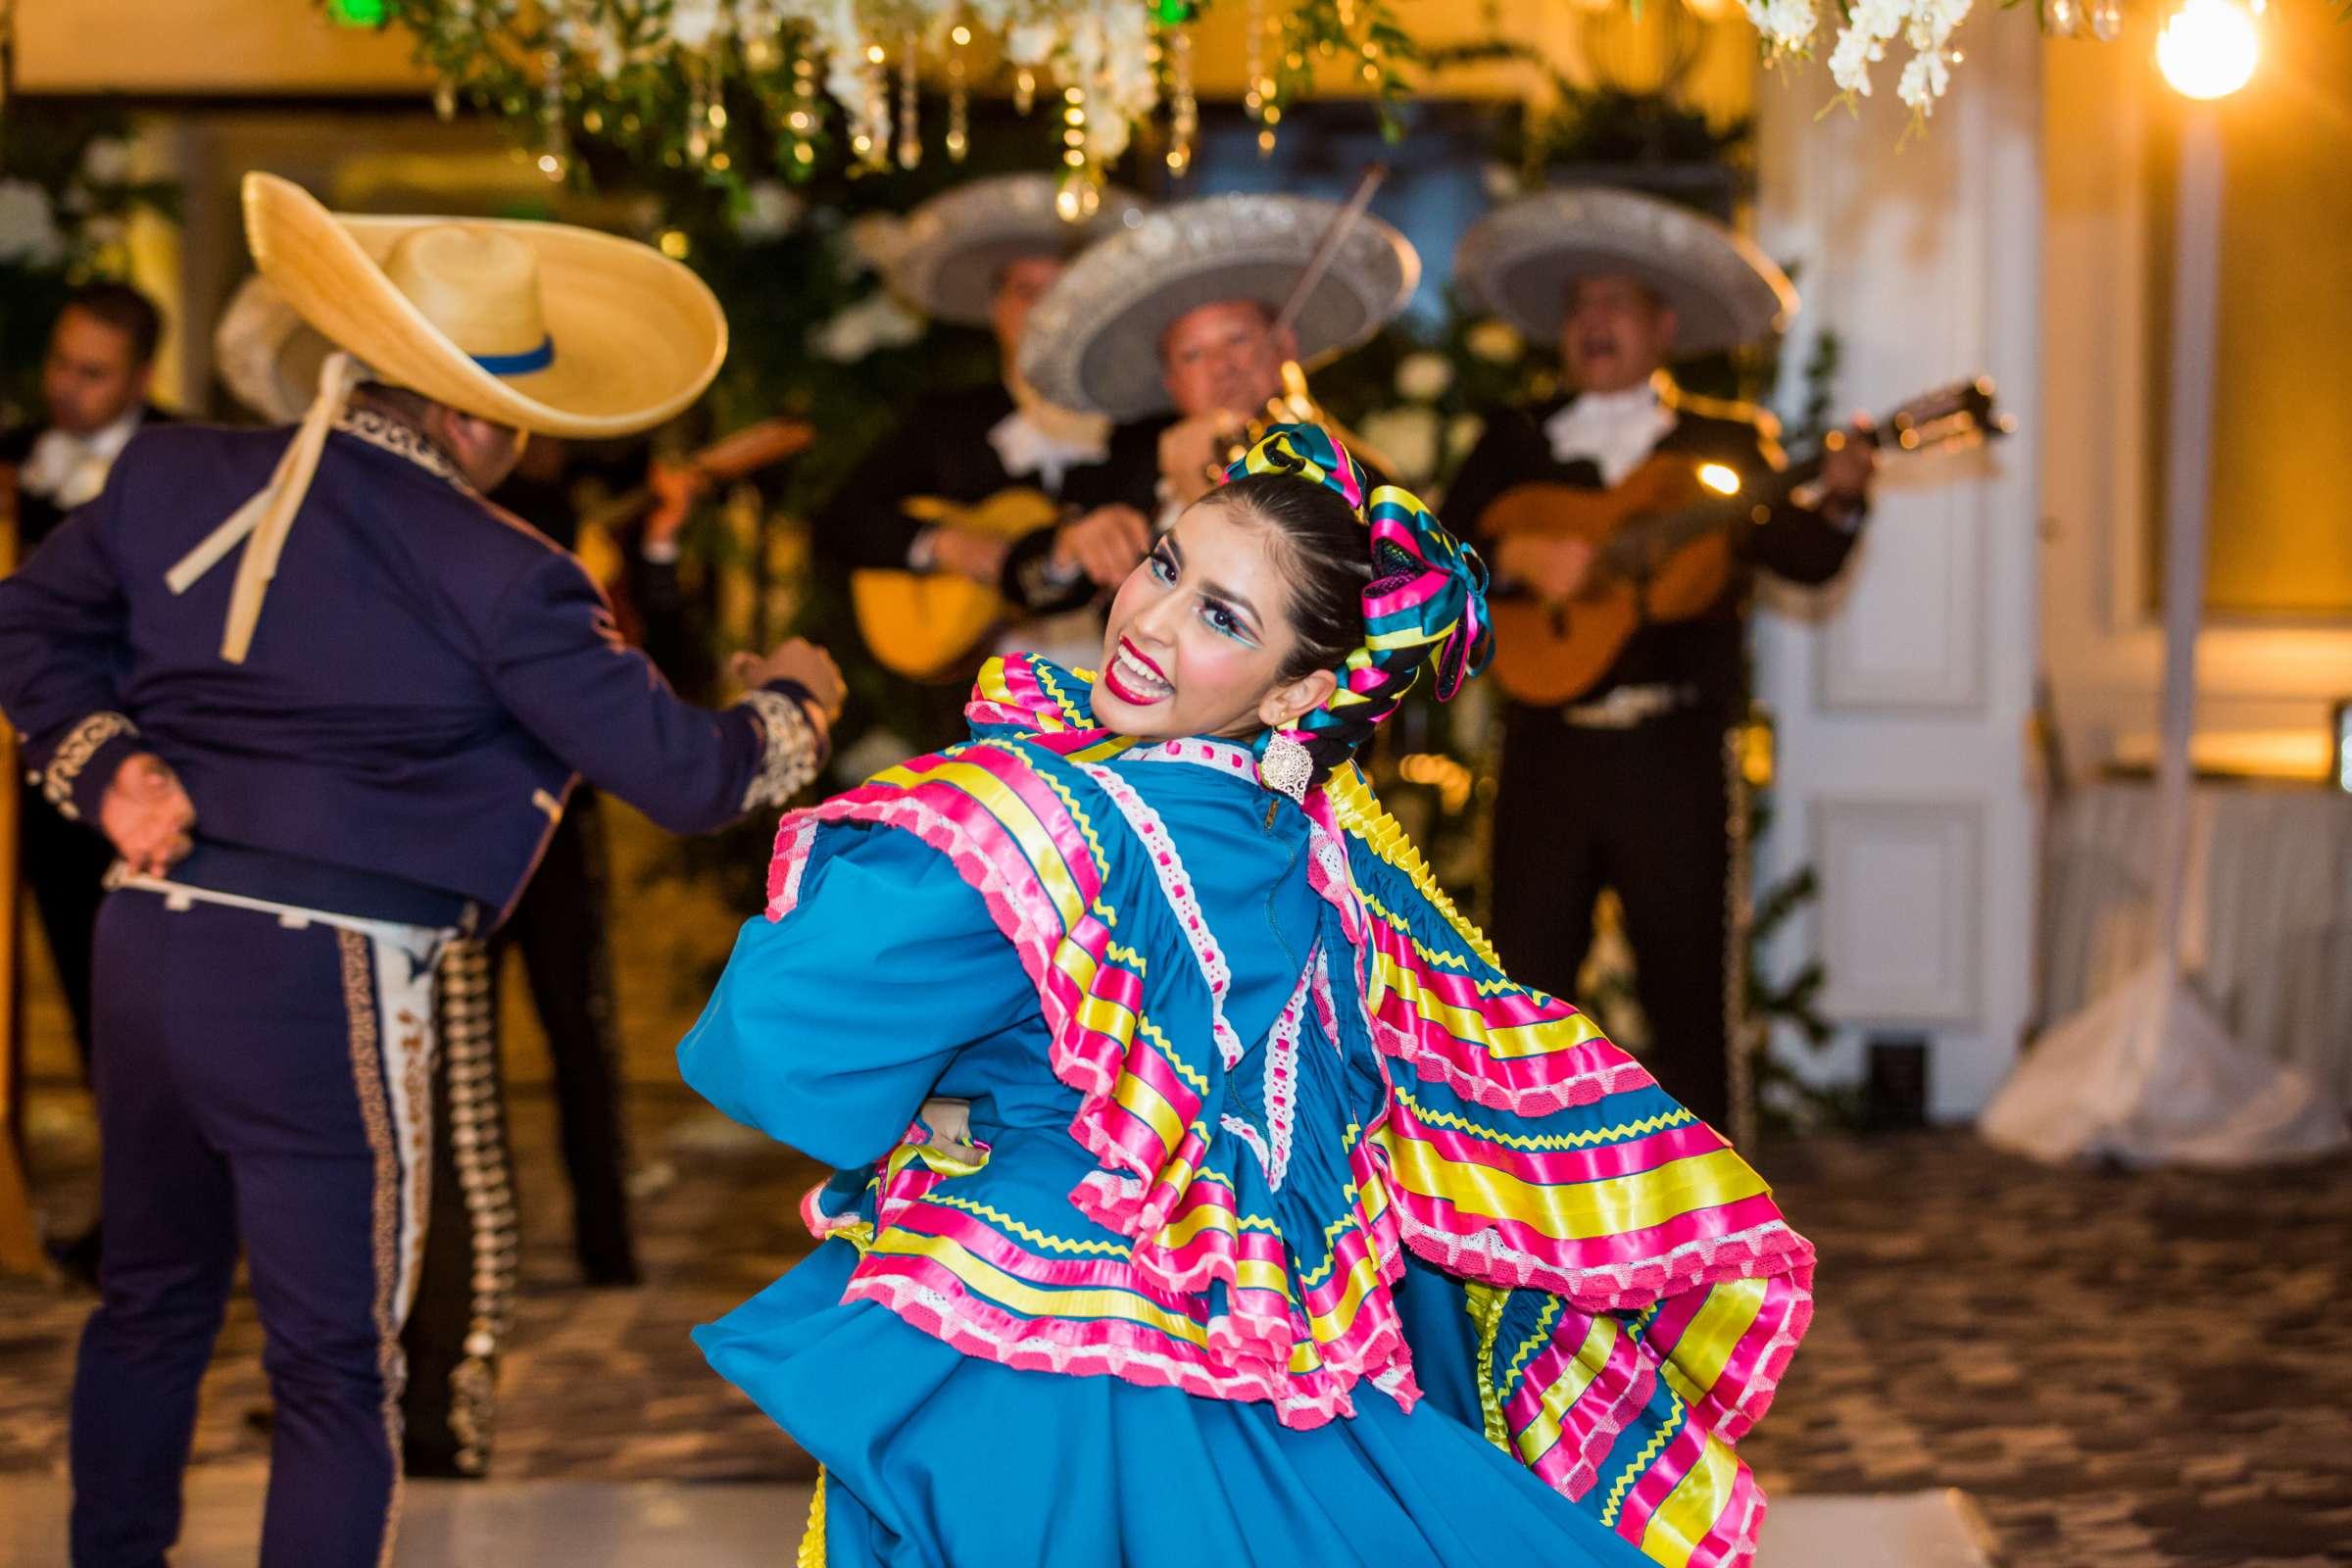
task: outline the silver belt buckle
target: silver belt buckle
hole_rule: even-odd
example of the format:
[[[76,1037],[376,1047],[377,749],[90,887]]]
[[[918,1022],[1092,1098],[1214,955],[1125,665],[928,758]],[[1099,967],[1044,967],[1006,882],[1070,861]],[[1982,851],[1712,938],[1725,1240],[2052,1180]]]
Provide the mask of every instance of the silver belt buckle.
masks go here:
[[[1681,690],[1667,684],[1614,687],[1601,701],[1567,706],[1562,709],[1563,721],[1572,727],[1616,730],[1632,728],[1675,709]]]

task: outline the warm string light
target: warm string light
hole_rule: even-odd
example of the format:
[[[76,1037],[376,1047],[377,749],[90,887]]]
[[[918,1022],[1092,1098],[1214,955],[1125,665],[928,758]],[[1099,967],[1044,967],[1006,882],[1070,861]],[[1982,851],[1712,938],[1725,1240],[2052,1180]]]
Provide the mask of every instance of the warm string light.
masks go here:
[[[792,157],[797,164],[805,168],[812,164],[814,157],[813,140],[817,122],[815,92],[815,61],[805,52],[796,57],[793,63],[793,86],[786,118],[786,124],[792,136]]]
[[[2251,77],[2259,56],[2259,38],[2255,22],[2255,9],[2232,0],[2185,0],[2167,20],[2156,45],[2158,66],[2169,83],[2185,97],[2201,100],[2219,99],[2240,89]]]
[[[837,0],[826,8],[774,0],[705,0],[646,6],[620,0],[401,0],[433,70],[431,100],[438,115],[454,118],[460,97],[508,121],[518,157],[559,181],[582,175],[576,136],[611,139],[627,158],[717,173],[748,172],[754,156],[731,141],[754,126],[727,121],[748,104],[773,141],[756,160],[801,174],[831,132],[823,118],[834,99],[852,172],[917,167],[922,150],[921,90],[925,50],[946,103],[944,149],[958,164],[971,153],[970,96],[999,55],[974,55],[984,17],[1020,59],[1004,61],[1017,108],[1031,114],[1042,86],[1050,108],[1081,108],[1083,136],[1072,142],[1067,120],[1050,122],[1063,145],[1062,167],[1099,183],[1107,151],[1166,108],[1164,159],[1172,176],[1186,177],[1200,153],[1198,0],[1004,0],[975,11],[977,0]],[[1384,93],[1396,85],[1395,65],[1372,39],[1390,0],[1246,0],[1247,104],[1253,138],[1270,153],[1287,96],[1309,85],[1302,52],[1340,40],[1344,59]]]
[[[887,167],[890,160],[890,98],[886,67],[887,55],[881,43],[869,42],[865,48],[861,74],[862,100],[851,145],[861,169],[873,172]]]
[[[1092,217],[1099,209],[1101,172],[1090,152],[1087,98],[1084,86],[1074,82],[1063,89],[1063,174],[1055,198],[1056,214],[1067,222],[1080,222]]]
[[[1248,0],[1245,27],[1245,110],[1250,120],[1261,122],[1270,85],[1265,79],[1264,51],[1266,21],[1264,0]]]
[[[950,84],[949,116],[950,120],[945,145],[951,161],[961,164],[968,152],[968,99],[965,53],[972,36],[969,28],[958,21],[952,28],[948,66]]]
[[[1192,32],[1189,24],[1178,24],[1168,32],[1167,43],[1171,108],[1170,119],[1170,140],[1165,162],[1171,174],[1181,178],[1189,172],[1198,132],[1199,120],[1195,78]]]
[[[1062,137],[1064,143],[1063,162],[1069,170],[1082,169],[1087,162],[1086,146],[1087,142],[1085,93],[1083,86],[1073,84],[1064,90],[1063,128]]]
[[[569,171],[568,134],[564,100],[564,81],[561,57],[552,47],[544,56],[541,114],[543,138],[541,150],[535,162],[539,172],[552,181],[561,182]]]
[[[921,154],[919,135],[917,82],[917,39],[911,31],[902,37],[899,86],[898,164],[902,170],[911,171],[919,165]]]
[[[689,55],[684,65],[690,86],[688,125],[684,141],[684,157],[698,166],[706,164],[711,151],[710,117],[712,106],[709,81],[710,63],[698,55]]]

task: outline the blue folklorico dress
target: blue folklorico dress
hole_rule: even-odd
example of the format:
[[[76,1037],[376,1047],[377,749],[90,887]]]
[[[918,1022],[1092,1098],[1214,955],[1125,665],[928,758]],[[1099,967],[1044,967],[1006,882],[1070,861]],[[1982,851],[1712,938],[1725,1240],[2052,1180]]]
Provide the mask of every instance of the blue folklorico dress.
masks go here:
[[[803,1563],[908,1565],[1321,1564],[1736,1566],[1750,1559],[1765,1501],[1731,1446],[1762,1412],[1809,1315],[1813,1256],[1752,1170],[1568,1004],[1511,983],[1349,766],[1298,806],[1259,785],[1249,749],[1212,739],[1141,744],[1093,727],[1084,675],[1018,658],[982,672],[970,743],[907,762],[781,825],[764,917],[748,923],[715,994],[679,1053],[686,1080],[727,1113],[843,1171],[803,1205],[823,1246],[776,1284],[696,1337],[709,1358],[824,1464]],[[916,1113],[932,1095],[969,1100],[972,1158],[933,1148]]]

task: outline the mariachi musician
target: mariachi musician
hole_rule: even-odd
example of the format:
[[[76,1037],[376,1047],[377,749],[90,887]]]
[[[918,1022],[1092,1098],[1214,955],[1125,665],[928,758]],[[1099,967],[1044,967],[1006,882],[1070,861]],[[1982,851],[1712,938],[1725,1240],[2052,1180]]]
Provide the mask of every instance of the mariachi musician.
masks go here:
[[[998,344],[1002,374],[987,384],[937,388],[913,403],[812,520],[812,543],[821,560],[850,571],[860,630],[884,666],[926,683],[926,746],[960,738],[967,676],[1008,622],[1097,568],[1121,574],[1145,549],[1144,518],[1125,508],[1074,509],[1067,505],[1072,476],[1105,458],[1108,423],[1047,401],[1015,368],[1015,354],[1033,306],[1085,245],[1141,218],[1143,201],[1115,188],[1104,191],[1092,215],[1072,221],[1061,215],[1052,174],[1016,174],[976,179],[929,199],[907,216],[906,243],[885,270],[892,291],[934,319],[990,329]],[[1072,628],[1031,621],[1013,629],[1020,646],[1045,649],[1068,640]],[[1034,534],[1022,573],[1007,570],[1013,545]]]
[[[1069,498],[1085,506],[1123,506],[1150,518],[1156,532],[1212,486],[1225,465],[1268,420],[1333,422],[1313,404],[1301,367],[1319,365],[1368,340],[1406,307],[1420,275],[1418,255],[1396,228],[1361,210],[1371,179],[1347,206],[1300,196],[1255,193],[1212,196],[1162,208],[1085,252],[1038,305],[1021,347],[1021,375],[1054,402],[1116,420],[1103,464],[1072,479]],[[1106,579],[1114,582],[1135,564],[1130,554]]]
[[[1838,440],[1807,494],[1764,508],[1726,538],[1696,541],[1686,564],[1705,578],[1704,551],[1719,552],[1713,578],[1668,619],[1639,594],[1631,633],[1581,691],[1505,683],[1503,759],[1494,810],[1493,936],[1512,972],[1550,992],[1572,997],[1592,937],[1594,899],[1603,886],[1618,892],[1637,963],[1637,990],[1652,1036],[1648,1064],[1663,1086],[1712,1125],[1732,1126],[1732,1052],[1744,997],[1738,943],[1744,815],[1734,740],[1748,704],[1745,624],[1755,569],[1802,584],[1828,583],[1849,559],[1865,516],[1874,460],[1868,440]],[[1493,563],[1498,593],[1542,606],[1553,625],[1574,629],[1590,597],[1606,589],[1609,565],[1585,537],[1498,524],[1529,514],[1511,494],[1533,484],[1610,492],[1672,468],[1709,467],[1725,486],[1772,472],[1783,463],[1771,417],[1749,407],[1698,399],[1678,389],[1665,368],[1672,359],[1730,350],[1770,336],[1795,313],[1797,297],[1782,270],[1732,229],[1693,211],[1630,191],[1589,187],[1546,190],[1497,209],[1464,236],[1455,263],[1464,295],[1539,341],[1556,340],[1569,390],[1553,400],[1494,415],[1448,491],[1446,513]]]

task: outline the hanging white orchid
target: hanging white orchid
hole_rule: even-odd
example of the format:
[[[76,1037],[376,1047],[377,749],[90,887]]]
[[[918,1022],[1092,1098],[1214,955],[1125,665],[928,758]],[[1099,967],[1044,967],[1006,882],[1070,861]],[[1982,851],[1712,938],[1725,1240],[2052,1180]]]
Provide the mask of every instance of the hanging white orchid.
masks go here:
[[[668,18],[669,35],[676,44],[684,49],[700,51],[708,48],[720,31],[722,23],[727,20],[727,9],[721,0],[672,0]]]
[[[746,189],[741,205],[734,218],[734,229],[740,237],[755,242],[773,241],[790,232],[800,219],[807,205],[799,195],[774,180],[759,180]]]
[[[1896,96],[1919,116],[1929,115],[1949,86],[1950,66],[1958,57],[1950,47],[1951,35],[1970,11],[1971,0],[1850,0],[1829,56],[1828,67],[1839,91],[1859,97],[1872,93],[1872,67],[1885,59],[1888,44],[1899,35],[1913,51],[1897,81]],[[1776,52],[1792,55],[1810,54],[1819,20],[1813,0],[1745,0],[1750,20]]]

